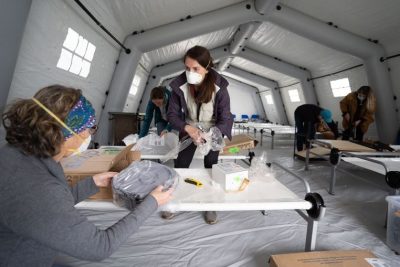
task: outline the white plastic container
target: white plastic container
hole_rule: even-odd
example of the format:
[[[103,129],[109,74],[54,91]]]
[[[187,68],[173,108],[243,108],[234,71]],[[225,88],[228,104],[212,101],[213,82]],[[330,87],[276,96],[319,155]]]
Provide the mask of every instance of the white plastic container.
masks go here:
[[[220,163],[212,165],[212,179],[221,185],[224,190],[229,192],[233,192],[238,191],[242,184],[244,179],[248,179],[248,170],[233,162],[223,162],[225,163]]]
[[[386,237],[387,241],[387,245],[392,249],[398,253],[400,253],[400,196],[389,196],[385,198],[388,203],[388,207],[387,230],[387,235]]]

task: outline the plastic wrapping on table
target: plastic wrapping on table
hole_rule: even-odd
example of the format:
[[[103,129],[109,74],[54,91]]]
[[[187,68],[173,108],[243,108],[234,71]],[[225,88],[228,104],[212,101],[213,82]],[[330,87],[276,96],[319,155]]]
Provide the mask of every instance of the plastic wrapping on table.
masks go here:
[[[114,177],[112,182],[114,202],[118,205],[130,209],[132,209],[139,203],[152,191],[159,185],[163,185],[166,190],[172,187],[176,187],[179,181],[178,176],[175,170],[159,163],[143,160],[145,161],[138,161],[132,162],[129,166]]]
[[[223,136],[220,130],[216,127],[212,127],[207,131],[205,131],[201,133],[201,137],[203,140],[199,143],[197,143],[199,153],[203,155],[207,155],[211,150],[214,151],[220,151],[224,148],[225,144]]]
[[[220,185],[211,179],[211,170],[203,169],[175,169],[179,175],[180,180],[176,188],[173,193],[173,199],[167,204],[159,208],[162,210],[174,212],[179,211],[205,211],[209,210],[216,211],[239,210],[275,210],[310,209],[312,204],[298,197],[285,186],[275,179],[267,179],[260,177],[250,177],[250,183],[244,191],[238,192],[225,192]],[[200,188],[188,183],[184,182],[184,178],[193,178],[199,181],[204,185]]]

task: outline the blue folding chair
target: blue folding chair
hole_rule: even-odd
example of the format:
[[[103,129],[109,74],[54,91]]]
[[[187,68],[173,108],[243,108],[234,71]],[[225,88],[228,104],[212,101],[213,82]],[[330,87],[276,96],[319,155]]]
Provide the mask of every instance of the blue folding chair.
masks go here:
[[[252,122],[253,121],[257,121],[259,119],[259,115],[257,114],[252,114],[251,117]]]

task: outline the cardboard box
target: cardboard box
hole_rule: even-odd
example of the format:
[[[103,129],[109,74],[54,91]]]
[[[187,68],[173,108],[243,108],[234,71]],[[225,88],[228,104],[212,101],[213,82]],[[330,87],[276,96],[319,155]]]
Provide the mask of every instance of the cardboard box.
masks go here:
[[[244,180],[248,178],[248,170],[233,162],[226,162],[224,163],[220,163],[212,165],[212,179],[220,184],[225,191],[229,191],[234,192],[239,190]]]
[[[311,252],[297,253],[274,255],[270,256],[270,267],[314,267],[318,266],[329,267],[361,267],[382,266],[386,265],[377,265],[385,262],[382,260],[377,258],[374,254],[367,250],[349,250],[347,251],[331,251]]]
[[[238,151],[246,149],[254,149],[258,142],[253,138],[249,136],[244,134],[239,134],[241,135],[236,135],[232,136],[232,140],[225,138],[225,146],[223,149],[223,153],[221,154],[226,154],[224,155],[235,153],[235,151]]]
[[[140,151],[131,151],[133,144],[122,149],[120,148],[111,148],[87,150],[79,155],[73,157],[69,157],[61,160],[61,164],[64,170],[65,175],[68,182],[71,186],[75,184],[80,180],[98,173],[113,171],[119,172],[128,166],[132,162],[136,160],[140,160]],[[107,187],[100,187],[100,192],[90,197],[90,199],[112,199],[112,191],[111,186]]]

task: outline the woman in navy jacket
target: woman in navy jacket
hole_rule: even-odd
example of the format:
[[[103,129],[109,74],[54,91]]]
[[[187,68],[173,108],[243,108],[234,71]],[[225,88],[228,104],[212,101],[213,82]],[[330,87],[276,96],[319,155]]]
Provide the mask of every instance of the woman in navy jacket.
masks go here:
[[[184,62],[186,71],[180,75],[170,83],[172,91],[167,117],[169,122],[173,128],[179,131],[181,138],[188,136],[192,138],[194,142],[187,148],[180,152],[175,162],[175,168],[188,168],[190,165],[197,146],[194,144],[201,139],[200,135],[201,131],[197,126],[208,129],[214,126],[218,128],[222,134],[231,139],[231,132],[233,123],[233,119],[230,110],[230,99],[227,88],[228,84],[227,80],[220,75],[212,68],[213,64],[211,56],[209,52],[206,48],[199,46],[195,46],[187,51],[184,57]],[[204,164],[205,168],[210,168],[218,162],[219,151],[210,151],[204,158]],[[205,218],[207,223],[212,224],[216,222],[216,212],[205,212]]]

